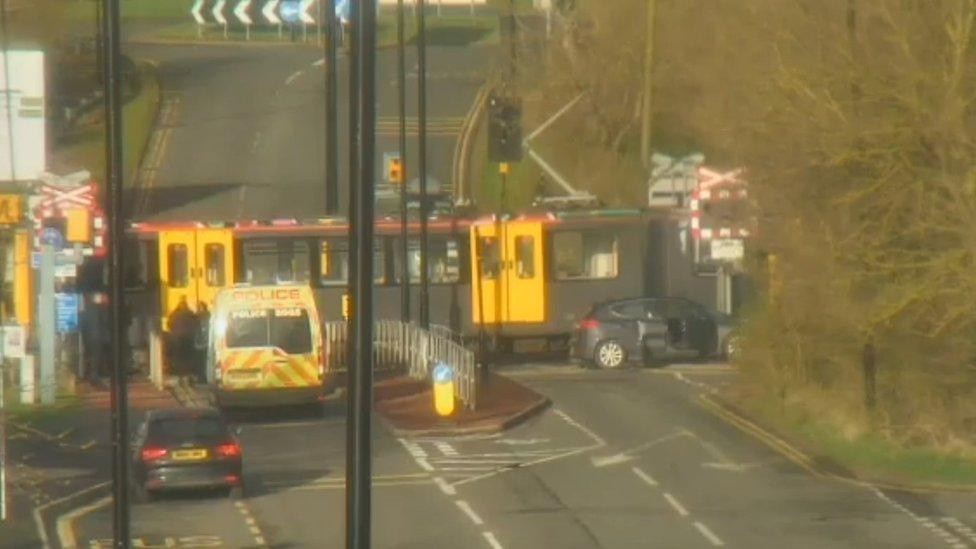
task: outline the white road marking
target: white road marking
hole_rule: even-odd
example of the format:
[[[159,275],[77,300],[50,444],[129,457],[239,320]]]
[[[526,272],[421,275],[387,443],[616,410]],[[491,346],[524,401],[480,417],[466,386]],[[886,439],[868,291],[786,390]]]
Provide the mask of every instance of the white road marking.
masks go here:
[[[484,522],[479,515],[477,515],[467,502],[463,500],[456,500],[455,503],[472,521],[476,525],[480,526],[484,524]]]
[[[40,539],[45,549],[50,547],[50,541],[47,534],[42,515],[44,511],[53,506],[59,505],[87,493],[104,488],[110,485],[110,482],[103,482],[88,487],[79,491],[36,507],[33,509],[32,513],[38,533]]]
[[[635,459],[634,454],[641,452],[659,444],[678,438],[695,435],[685,429],[680,430],[636,446],[629,449],[610,456],[600,456],[591,458],[591,463],[596,467],[602,467],[614,465]]]
[[[415,460],[418,464],[420,466],[427,471],[434,471],[434,468],[426,459],[422,458],[416,458]]]
[[[445,495],[452,496],[457,494],[456,488],[446,481],[441,477],[434,477],[434,481]]]
[[[257,151],[257,150],[260,146],[261,139],[262,135],[262,131],[257,131],[254,138],[251,148],[252,152]]]
[[[649,485],[653,487],[657,487],[658,485],[657,481],[638,467],[634,466],[636,467],[632,467],[632,471],[642,480]]]
[[[501,465],[516,465],[520,463],[519,461],[514,461],[510,459],[476,459],[454,458],[436,458],[429,460],[437,465],[443,464],[457,464],[480,465],[490,465],[494,464]]]
[[[597,446],[605,446],[606,444],[603,438],[598,435],[593,431],[579,423],[573,419],[560,409],[554,409],[553,413],[560,417],[569,424],[588,435],[594,442]]]
[[[324,66],[326,60],[327,59],[323,58],[316,61],[312,64],[313,66],[318,67]]]
[[[715,546],[724,546],[724,542],[716,535],[706,526],[702,522],[696,521],[692,523],[698,531],[710,542]]]
[[[663,496],[676,511],[682,516],[688,516],[688,512],[676,498],[667,492],[663,492]]]
[[[92,503],[73,510],[59,517],[56,523],[58,536],[61,547],[73,549],[78,547],[77,541],[74,530],[74,522],[83,516],[112,503],[112,497],[106,496]]]
[[[443,441],[439,441],[434,443],[435,447],[437,447],[440,452],[449,457],[455,457],[459,455],[456,449],[448,443]]]
[[[492,532],[485,531],[487,532],[483,532],[483,536],[492,548],[493,549],[504,549],[500,543],[495,537]]]
[[[288,77],[285,82],[285,85],[290,85],[298,78],[304,73],[300,70],[295,72]]]
[[[245,503],[241,501],[235,501],[234,504],[237,509],[244,518],[246,523],[249,525],[249,531],[258,547],[266,547],[267,545],[266,540],[260,527],[258,526],[249,509]]]

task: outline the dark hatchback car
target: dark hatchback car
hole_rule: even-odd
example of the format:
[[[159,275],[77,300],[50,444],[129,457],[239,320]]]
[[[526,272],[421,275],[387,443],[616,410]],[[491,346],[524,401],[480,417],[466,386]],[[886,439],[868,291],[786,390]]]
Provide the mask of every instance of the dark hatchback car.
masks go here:
[[[136,500],[147,501],[155,494],[161,491],[206,488],[229,488],[231,497],[243,496],[242,453],[239,442],[216,409],[179,409],[150,411],[139,428],[134,441],[132,457],[133,492]]]
[[[683,359],[718,357],[727,358],[733,350],[733,321],[731,317],[684,298],[637,298],[606,302],[595,306],[577,324],[570,345],[571,358],[603,368],[619,368],[631,360],[646,363]]]

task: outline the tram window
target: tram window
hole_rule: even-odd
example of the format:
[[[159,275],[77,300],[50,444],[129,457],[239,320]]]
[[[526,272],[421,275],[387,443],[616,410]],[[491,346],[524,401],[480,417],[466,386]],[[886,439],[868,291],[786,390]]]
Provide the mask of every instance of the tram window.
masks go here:
[[[223,244],[217,243],[209,243],[205,245],[204,255],[206,270],[206,284],[209,286],[224,286],[225,282],[225,249]]]
[[[516,272],[518,277],[522,279],[529,279],[535,277],[534,259],[534,237],[523,235],[516,237],[515,245],[516,251]]]
[[[245,275],[245,280],[250,283],[257,284],[273,284],[281,282],[307,282],[309,278],[309,249],[307,241],[261,239],[244,242],[244,257],[246,266]]]
[[[617,277],[618,272],[618,243],[616,235],[603,232],[585,231],[560,231],[553,234],[553,251],[555,275],[557,280],[605,279]]]
[[[460,278],[460,260],[457,240],[452,238],[445,239],[432,239],[428,245],[428,276],[431,284],[449,284],[458,282]],[[419,239],[410,239],[408,246],[408,261],[410,280],[411,284],[420,284],[420,252]],[[396,274],[397,283],[400,283],[402,269],[400,265],[402,260],[398,250],[395,254]]]
[[[345,284],[348,277],[348,252],[345,242],[339,241],[324,240],[320,244],[320,261],[321,269],[320,276],[323,284],[334,285],[340,285]]]
[[[499,276],[500,262],[500,251],[497,239],[493,237],[481,237],[480,251],[481,255],[480,262],[481,279],[495,279]]]
[[[123,279],[124,279],[125,288],[135,289],[144,288],[148,285],[149,279],[149,247],[147,242],[136,240],[125,240],[123,244],[124,249],[123,253],[126,259],[124,266],[125,270]]]
[[[168,265],[168,283],[171,288],[184,288],[188,286],[188,250],[186,244],[170,244],[167,249]]]
[[[320,280],[323,285],[344,285],[348,279],[349,256],[346,241],[337,239],[328,239],[320,242]],[[382,284],[386,283],[386,255],[384,251],[382,241],[377,241],[374,250],[374,284]]]

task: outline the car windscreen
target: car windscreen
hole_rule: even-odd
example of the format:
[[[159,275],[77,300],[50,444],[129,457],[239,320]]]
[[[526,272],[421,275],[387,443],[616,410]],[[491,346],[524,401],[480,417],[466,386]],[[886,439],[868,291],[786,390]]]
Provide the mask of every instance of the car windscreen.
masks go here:
[[[226,438],[228,434],[225,426],[220,419],[212,417],[204,417],[198,418],[186,417],[184,418],[170,418],[158,419],[150,423],[148,433],[150,440],[159,443],[179,443],[185,441],[214,440]]]
[[[226,344],[228,348],[257,347],[276,347],[290,354],[301,354],[311,352],[312,346],[312,337],[308,310],[298,307],[257,310],[240,310],[231,312],[227,327]]]

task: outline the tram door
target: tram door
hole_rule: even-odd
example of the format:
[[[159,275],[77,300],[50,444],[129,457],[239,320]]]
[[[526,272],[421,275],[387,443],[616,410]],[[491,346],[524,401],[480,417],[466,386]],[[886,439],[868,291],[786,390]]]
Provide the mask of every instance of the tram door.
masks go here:
[[[501,313],[502,309],[501,299],[502,295],[502,253],[496,224],[474,224],[471,229],[472,316],[472,320],[475,325],[486,324],[493,324],[502,321]]]
[[[233,235],[230,229],[162,230],[159,235],[159,255],[161,302],[161,308],[165,319],[184,297],[192,309],[196,310],[199,303],[205,303],[212,310],[217,291],[231,284],[234,270],[233,257]]]
[[[514,221],[505,224],[504,232],[505,282],[503,286],[505,295],[505,310],[503,314],[505,321],[515,323],[537,323],[545,321],[546,300],[543,253],[543,229],[541,221]]]

